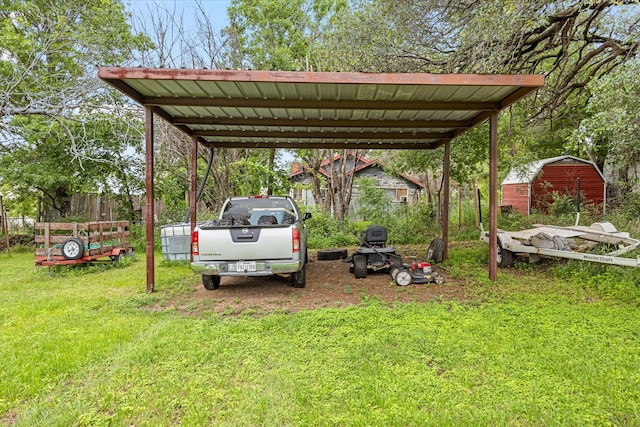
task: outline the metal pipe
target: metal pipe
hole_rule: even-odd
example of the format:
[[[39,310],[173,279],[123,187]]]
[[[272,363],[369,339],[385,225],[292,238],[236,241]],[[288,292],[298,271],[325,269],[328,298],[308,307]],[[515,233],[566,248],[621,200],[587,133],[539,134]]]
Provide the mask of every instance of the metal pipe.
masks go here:
[[[196,204],[200,199],[202,195],[204,188],[206,182],[208,178],[210,172],[214,154],[213,148],[209,148],[209,156],[207,166],[204,174],[196,194],[195,195],[195,200]],[[192,207],[191,203],[187,210],[184,221],[186,223],[190,221],[190,216]],[[195,182],[196,176],[195,169],[197,162],[192,160],[192,170],[193,168],[192,174],[193,182]],[[192,149],[192,158],[197,158],[197,138],[194,137],[194,141],[193,143],[196,147],[195,153]]]
[[[154,149],[153,144],[154,140],[153,119],[153,107],[145,104],[145,138],[146,150],[145,155],[146,159],[146,212],[145,216],[146,236],[146,290],[149,294],[154,291],[155,272],[154,253],[154,158]]]

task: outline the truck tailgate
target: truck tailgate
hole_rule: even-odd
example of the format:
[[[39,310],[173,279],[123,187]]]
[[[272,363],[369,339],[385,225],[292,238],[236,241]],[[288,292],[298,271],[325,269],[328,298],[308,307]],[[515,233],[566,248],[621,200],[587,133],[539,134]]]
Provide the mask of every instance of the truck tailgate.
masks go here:
[[[201,261],[235,260],[288,259],[293,258],[292,237],[292,226],[286,225],[282,226],[250,227],[222,227],[206,229],[200,229],[199,248]]]

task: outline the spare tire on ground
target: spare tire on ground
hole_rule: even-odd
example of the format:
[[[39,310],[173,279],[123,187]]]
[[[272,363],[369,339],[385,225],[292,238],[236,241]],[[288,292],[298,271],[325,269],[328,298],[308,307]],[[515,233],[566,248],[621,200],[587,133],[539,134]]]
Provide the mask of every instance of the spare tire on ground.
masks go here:
[[[343,259],[347,257],[347,250],[343,248],[339,248],[337,249],[325,249],[317,251],[317,258],[319,261],[323,261],[336,260]]]
[[[443,261],[444,253],[444,249],[445,245],[443,239],[436,237],[432,241],[427,251],[426,258],[434,263],[439,263]]]

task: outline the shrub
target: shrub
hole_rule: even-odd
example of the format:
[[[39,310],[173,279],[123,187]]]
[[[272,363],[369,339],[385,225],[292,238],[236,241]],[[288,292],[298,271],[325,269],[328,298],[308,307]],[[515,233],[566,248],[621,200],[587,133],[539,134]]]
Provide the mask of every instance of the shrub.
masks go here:
[[[307,207],[306,211],[312,213],[312,218],[306,221],[308,233],[308,239],[307,243],[309,248],[317,249],[324,248],[344,246],[358,246],[358,239],[353,235],[353,229],[349,223],[345,221],[340,221],[331,217],[330,213],[319,208],[313,207]]]

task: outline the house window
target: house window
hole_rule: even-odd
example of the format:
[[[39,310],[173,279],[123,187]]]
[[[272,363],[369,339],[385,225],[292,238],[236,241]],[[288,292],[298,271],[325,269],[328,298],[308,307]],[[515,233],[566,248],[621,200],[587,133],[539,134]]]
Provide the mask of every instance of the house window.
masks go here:
[[[399,188],[397,189],[396,190],[396,194],[395,201],[400,202],[407,202],[408,200],[408,189],[406,188]]]

